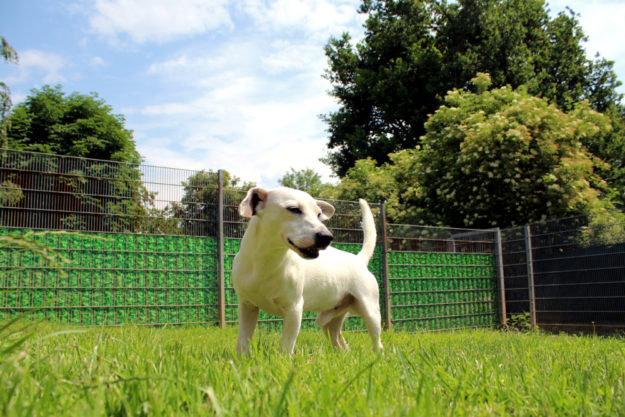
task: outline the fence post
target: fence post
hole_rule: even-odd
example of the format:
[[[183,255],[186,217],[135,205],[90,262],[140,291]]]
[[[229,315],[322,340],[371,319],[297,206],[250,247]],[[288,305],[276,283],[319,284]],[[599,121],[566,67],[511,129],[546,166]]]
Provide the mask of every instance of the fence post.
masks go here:
[[[219,169],[218,174],[218,218],[217,222],[218,240],[218,287],[219,295],[218,293],[219,313],[219,324],[221,328],[225,328],[225,283],[224,260],[224,214],[223,191],[223,171]]]
[[[533,260],[532,244],[531,235],[531,229],[529,224],[526,224],[524,228],[525,245],[527,266],[528,286],[530,317],[531,325],[532,329],[536,329],[536,316],[535,293],[534,279]]]
[[[507,321],[505,289],[504,279],[504,275],[503,254],[502,248],[501,229],[498,227],[494,229],[495,233],[495,244],[496,258],[498,273],[498,283],[500,303],[499,309],[500,321],[501,325],[506,325]]]
[[[382,239],[382,257],[383,267],[382,276],[384,284],[384,313],[384,326],[387,330],[391,329],[392,324],[391,317],[390,294],[390,289],[388,265],[388,250],[387,233],[386,212],[385,208],[386,204],[384,201],[381,206],[381,217]]]

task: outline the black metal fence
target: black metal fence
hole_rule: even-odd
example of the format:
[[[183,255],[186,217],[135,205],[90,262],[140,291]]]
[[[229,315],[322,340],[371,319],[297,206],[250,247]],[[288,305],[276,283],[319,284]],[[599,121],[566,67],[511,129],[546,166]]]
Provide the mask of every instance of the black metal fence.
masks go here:
[[[237,301],[230,278],[233,259],[247,224],[236,211],[245,190],[228,189],[220,172],[183,170],[0,149],[0,318],[34,309],[36,316],[78,324],[101,324],[116,325],[129,322],[148,325],[203,323],[225,326],[236,323]],[[384,224],[383,205],[371,204],[377,223],[379,243],[368,267],[378,279],[381,291],[380,303],[386,327],[435,330],[496,325],[500,320],[495,249],[495,232],[428,228]],[[350,252],[359,252],[362,241],[359,203],[347,201],[331,201],[337,211],[327,224],[335,236],[334,246]],[[42,247],[52,248],[69,261],[55,267],[39,254],[6,244],[9,234],[28,235]],[[261,313],[261,324],[270,327],[281,327],[281,319]],[[349,329],[362,329],[361,319],[349,318],[345,326]],[[306,314],[303,327],[312,327],[315,315]]]
[[[508,319],[525,313],[530,325],[553,330],[607,333],[625,330],[625,246],[624,225],[616,223],[589,224],[589,219],[584,216],[580,216],[529,224],[525,226],[503,230],[502,237],[504,261],[505,293]]]
[[[235,323],[237,299],[230,281],[231,264],[247,225],[236,210],[246,191],[226,187],[220,172],[183,170],[0,149],[0,319],[33,309],[38,317],[78,324],[121,324],[129,322],[148,325],[187,323],[205,323],[225,326]],[[610,331],[625,328],[625,238],[621,232],[624,227],[590,226],[584,217],[562,219],[503,230],[473,230],[386,224],[383,205],[371,204],[377,223],[378,245],[369,266],[378,279],[385,326],[409,330],[437,330],[497,325],[527,313],[529,322],[540,327],[576,330]],[[334,246],[352,252],[359,252],[362,239],[358,202],[332,201],[337,213],[327,222],[335,237]],[[9,234],[25,234],[42,247],[50,247],[68,260],[54,267],[41,255],[7,244]],[[281,326],[280,318],[262,314],[261,321],[267,327]],[[361,319],[349,318],[346,328],[362,328]],[[304,318],[303,327],[311,327],[315,317],[310,313]]]

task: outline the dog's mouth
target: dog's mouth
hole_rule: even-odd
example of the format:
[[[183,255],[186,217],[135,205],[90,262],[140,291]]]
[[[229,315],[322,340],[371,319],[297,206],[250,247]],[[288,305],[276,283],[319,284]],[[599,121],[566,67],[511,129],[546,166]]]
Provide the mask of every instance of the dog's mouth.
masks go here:
[[[292,248],[301,256],[306,259],[314,259],[318,257],[319,255],[320,248],[314,247],[301,248],[296,245],[289,239],[287,239]]]

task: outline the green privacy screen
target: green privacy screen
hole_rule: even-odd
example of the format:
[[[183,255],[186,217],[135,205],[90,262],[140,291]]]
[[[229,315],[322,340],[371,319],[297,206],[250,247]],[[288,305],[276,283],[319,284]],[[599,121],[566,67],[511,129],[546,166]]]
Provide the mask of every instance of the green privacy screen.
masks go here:
[[[82,325],[117,325],[128,323],[155,325],[189,323],[216,323],[218,319],[217,262],[217,239],[208,237],[168,236],[103,233],[75,234],[67,233],[39,232],[34,239],[55,250],[70,261],[56,269],[40,256],[27,251],[10,248],[0,250],[0,313],[0,320],[35,307],[35,317]],[[1,229],[0,234],[7,235],[7,229]],[[9,233],[22,233],[26,232],[13,230]]]
[[[129,323],[141,325],[194,324],[218,325],[219,319],[217,238],[207,237],[142,235],[134,234],[37,232],[34,239],[40,243],[55,250],[70,262],[54,268],[40,255],[15,248],[3,248],[0,253],[0,320],[28,311],[37,318],[79,325],[118,325]],[[488,253],[434,253],[403,251],[389,251],[387,255],[390,311],[393,328],[409,330],[431,330],[491,326],[497,322],[496,279],[493,255]],[[239,248],[240,239],[226,239],[224,243],[225,297],[226,324],[237,325],[237,299],[231,283],[232,261]],[[385,312],[384,297],[384,268],[382,254],[378,246],[369,266],[380,284],[381,311]],[[281,328],[281,319],[261,312],[259,323],[261,327],[276,329]],[[346,330],[364,329],[361,318],[349,317],[344,325]],[[315,313],[305,313],[302,328],[314,328]],[[358,244],[334,244],[336,248],[355,253],[361,249]],[[23,234],[28,230],[0,229],[0,235],[11,233]]]
[[[237,299],[231,283],[232,262],[248,222],[240,216],[237,208],[248,192],[237,187],[225,171],[197,171],[4,149],[0,156],[0,238],[0,292],[0,320],[26,312],[32,317],[82,325],[117,325],[128,323],[144,325],[186,324],[237,325]],[[384,325],[407,330],[489,326],[499,320],[494,261],[497,238],[493,231],[387,224],[384,204],[369,203],[376,222],[378,246],[368,266],[380,284],[380,306]],[[359,252],[363,239],[360,204],[355,201],[330,200],[337,211],[325,224],[334,235],[333,246],[351,252]],[[19,242],[7,237],[7,233],[30,234],[35,230],[38,250],[19,249]],[[69,260],[66,264],[53,266],[43,258],[47,246]],[[261,313],[260,327],[281,328],[281,319]],[[349,330],[363,329],[361,318],[348,318],[344,327]],[[305,314],[303,328],[314,327],[314,314]],[[224,299],[220,299],[220,281],[223,271]]]
[[[429,330],[452,329],[489,326],[497,324],[496,279],[495,261],[493,254],[452,253],[389,252],[388,257],[391,315],[394,328],[406,330],[424,329]]]

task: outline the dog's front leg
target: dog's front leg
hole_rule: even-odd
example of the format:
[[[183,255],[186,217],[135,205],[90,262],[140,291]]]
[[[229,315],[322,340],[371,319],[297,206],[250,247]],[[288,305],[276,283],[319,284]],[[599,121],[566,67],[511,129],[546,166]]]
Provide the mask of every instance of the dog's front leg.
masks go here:
[[[239,332],[237,346],[237,352],[241,354],[249,352],[249,342],[254,332],[257,323],[259,312],[259,308],[245,303],[239,302],[238,312],[239,328]]]
[[[284,353],[293,354],[296,340],[301,327],[303,308],[303,300],[284,313],[283,324],[282,347]]]

